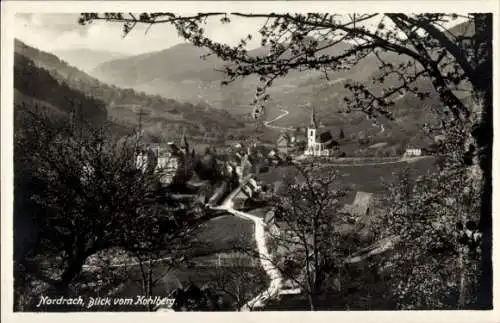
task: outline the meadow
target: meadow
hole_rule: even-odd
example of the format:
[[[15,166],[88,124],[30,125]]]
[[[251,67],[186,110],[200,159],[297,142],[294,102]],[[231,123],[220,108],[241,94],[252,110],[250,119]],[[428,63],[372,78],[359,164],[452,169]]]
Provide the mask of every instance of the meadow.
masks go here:
[[[333,171],[337,172],[337,176],[338,182],[341,187],[356,191],[361,191],[365,192],[378,193],[385,191],[387,184],[394,182],[397,174],[407,168],[409,169],[410,175],[414,179],[435,167],[435,158],[430,157],[421,159],[411,163],[403,162],[395,162],[391,161],[386,164],[373,164],[371,160],[367,165],[360,164],[356,165],[335,165],[335,163],[327,164],[321,167],[326,171]],[[296,171],[295,166],[284,166],[270,169],[267,173],[259,174],[258,178],[265,184],[270,184],[281,181],[288,174],[295,174]]]

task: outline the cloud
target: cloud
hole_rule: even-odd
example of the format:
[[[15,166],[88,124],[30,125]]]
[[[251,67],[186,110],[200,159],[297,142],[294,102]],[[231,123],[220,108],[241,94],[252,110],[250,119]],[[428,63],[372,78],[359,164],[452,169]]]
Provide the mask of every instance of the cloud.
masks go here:
[[[137,25],[135,29],[123,39],[122,34],[122,25],[118,23],[112,23],[99,21],[83,26],[78,24],[79,13],[28,13],[16,15],[16,37],[29,44],[46,51],[52,51],[66,49],[84,48],[120,52],[131,55],[152,51],[161,50],[175,45],[184,42],[173,26],[165,24],[154,25],[149,29],[144,25]],[[222,24],[217,17],[208,21],[205,27],[207,35],[217,41],[231,45],[235,45],[252,30],[255,39],[249,43],[250,47],[258,47],[258,41],[256,36],[257,26],[260,22],[252,21],[253,30],[249,26],[249,22],[239,18],[233,18],[231,24]]]
[[[173,26],[161,25],[155,26],[145,35],[145,25],[140,25],[124,38],[122,36],[122,26],[117,23],[96,22],[83,26],[78,24],[79,14],[17,14],[15,22],[16,26],[16,37],[29,44],[46,51],[51,51],[65,49],[83,48],[121,52],[127,54],[134,54],[163,49],[182,42]]]
[[[50,14],[44,14],[24,13],[22,14],[17,14],[15,19],[18,19],[28,26],[34,29],[43,29],[48,31],[52,31],[56,33],[62,33],[76,31],[81,32],[83,36],[87,28],[78,24],[77,21],[79,14],[64,13]]]

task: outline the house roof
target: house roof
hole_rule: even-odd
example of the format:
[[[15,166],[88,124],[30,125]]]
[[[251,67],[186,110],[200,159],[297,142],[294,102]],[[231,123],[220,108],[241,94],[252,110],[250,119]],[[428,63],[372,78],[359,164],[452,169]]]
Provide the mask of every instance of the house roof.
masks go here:
[[[347,211],[353,215],[361,216],[366,214],[373,199],[373,193],[364,192],[358,191],[356,195],[352,204],[347,204],[345,207],[346,211]]]
[[[301,133],[297,134],[295,137],[297,142],[304,141],[306,141],[307,138],[306,138],[305,134]]]
[[[285,140],[290,141],[291,139],[290,135],[287,133],[286,132],[282,133],[278,138],[277,141],[279,142]]]
[[[172,155],[180,154],[181,152],[180,148],[174,143],[170,143],[172,142],[168,143],[167,150],[168,152],[174,154]]]

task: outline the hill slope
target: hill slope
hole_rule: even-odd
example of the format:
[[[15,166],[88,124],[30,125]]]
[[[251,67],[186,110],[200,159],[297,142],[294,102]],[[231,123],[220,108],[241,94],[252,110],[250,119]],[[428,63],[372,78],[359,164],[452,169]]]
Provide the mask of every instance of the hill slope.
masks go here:
[[[206,103],[215,107],[227,110],[236,115],[248,112],[248,107],[254,95],[258,77],[253,76],[239,80],[227,86],[221,87],[221,82],[224,78],[224,74],[220,70],[226,63],[214,55],[202,59],[201,57],[208,53],[207,49],[198,47],[185,43],[164,50],[118,59],[103,63],[91,71],[91,75],[107,83],[125,87],[129,87],[152,94],[156,94],[174,98],[178,100],[186,100]],[[303,82],[319,76],[320,72],[302,73],[292,71],[286,78],[277,80],[275,85],[276,89],[290,87],[297,87]],[[267,52],[267,48],[261,47],[248,52],[250,56],[263,55]],[[346,49],[348,45],[342,44],[328,50],[338,52]]]
[[[145,92],[174,97],[179,100],[197,100],[229,112],[236,116],[247,116],[251,111],[250,103],[253,98],[258,83],[255,75],[236,81],[230,85],[221,87],[220,83],[225,76],[216,70],[225,64],[216,57],[211,56],[204,60],[199,57],[206,53],[206,49],[198,48],[189,44],[181,44],[165,50],[111,61],[102,64],[92,71],[93,75],[107,82],[123,86],[129,86]],[[292,71],[283,78],[277,79],[270,90],[271,100],[266,107],[269,119],[280,114],[282,108],[291,112],[287,117],[280,120],[280,126],[305,126],[309,118],[311,105],[315,105],[323,123],[333,127],[343,127],[352,133],[364,131],[372,135],[379,133],[381,128],[375,127],[360,114],[345,115],[337,113],[344,104],[343,98],[350,93],[343,87],[347,80],[366,82],[378,69],[378,60],[371,54],[350,70],[330,74],[330,82],[323,79],[319,71],[310,71],[304,72]],[[428,111],[413,108],[423,106],[416,98],[409,97],[399,99],[397,112],[401,117],[399,124],[387,124],[386,130],[392,127],[394,131],[386,131],[385,136],[403,132],[415,133]],[[385,59],[395,64],[404,60],[400,56],[384,52]],[[350,45],[341,44],[328,50],[328,54],[334,54],[346,50]],[[435,97],[422,104],[431,106],[437,104]],[[258,48],[249,54],[263,54],[266,48]],[[423,81],[421,87],[430,88],[430,83]],[[398,129],[402,126],[404,130]]]
[[[25,109],[33,111],[35,109],[42,110],[51,117],[59,117],[68,118],[72,113],[79,117],[79,119],[90,125],[101,125],[107,121],[108,117],[105,103],[97,99],[87,96],[83,93],[73,89],[63,82],[56,80],[47,70],[37,67],[32,60],[16,52],[14,59],[14,102],[16,109]]]
[[[107,110],[107,115],[111,120],[129,127],[136,127],[139,109],[143,111],[143,129],[154,137],[167,138],[178,135],[185,128],[190,136],[219,136],[229,129],[242,126],[239,122],[226,112],[215,110],[207,105],[195,105],[188,103],[181,103],[174,100],[137,92],[131,89],[123,89],[103,83],[83,72],[61,61],[57,56],[43,52],[26,45],[17,39],[14,46],[18,58],[24,57],[33,62],[33,66],[47,71],[51,77],[61,83],[65,83],[69,88],[82,93],[104,103]],[[52,95],[57,96],[57,91],[53,90]],[[18,59],[19,64],[24,64],[21,59]]]
[[[130,87],[149,93],[173,97],[179,100],[199,100],[237,115],[248,113],[249,104],[254,97],[255,90],[258,84],[257,77],[252,75],[244,79],[240,79],[229,85],[221,87],[220,83],[224,78],[223,72],[217,71],[226,63],[214,56],[204,59],[200,57],[208,51],[189,44],[182,44],[161,51],[109,61],[100,65],[90,73],[107,83]],[[270,90],[273,101],[269,103],[270,114],[277,114],[283,106],[298,108],[324,97],[318,98],[317,88],[327,88],[334,92],[341,101],[345,92],[342,82],[348,79],[358,81],[365,81],[378,71],[379,66],[377,58],[373,55],[369,55],[348,71],[336,72],[329,75],[332,81],[328,83],[321,78],[322,73],[314,70],[305,72],[291,71],[284,77],[276,80]],[[320,53],[332,55],[342,53],[352,45],[341,43]],[[385,58],[395,64],[405,61],[401,56],[388,53],[384,53]],[[261,55],[266,52],[266,48],[261,47],[249,52],[249,55]],[[336,99],[329,102],[330,106],[340,103]]]

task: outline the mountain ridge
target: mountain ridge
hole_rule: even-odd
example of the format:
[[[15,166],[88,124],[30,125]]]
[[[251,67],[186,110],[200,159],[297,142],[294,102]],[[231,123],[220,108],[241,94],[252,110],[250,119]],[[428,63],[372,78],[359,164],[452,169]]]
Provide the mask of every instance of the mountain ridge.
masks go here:
[[[227,110],[236,115],[245,114],[245,108],[249,114],[250,103],[253,99],[258,85],[258,77],[253,75],[237,80],[226,86],[221,86],[220,82],[224,79],[224,74],[215,70],[227,63],[213,55],[203,60],[199,56],[209,53],[207,49],[197,47],[189,43],[183,43],[162,50],[103,63],[94,69],[91,74],[108,83],[123,86],[128,86],[147,93],[174,97],[179,100],[192,100],[209,104],[216,108]],[[321,77],[322,73],[318,71],[309,71],[305,73],[297,71],[290,71],[286,76],[276,79],[270,91],[273,101],[295,106],[296,98],[290,99],[290,95],[299,92],[303,95],[307,95],[305,84],[314,85],[318,87],[329,87]],[[343,79],[358,82],[365,82],[378,72],[380,63],[377,57],[373,53],[362,59],[354,66],[346,71],[337,71],[329,73],[329,79],[335,82]],[[471,35],[473,28],[472,23],[466,22],[453,26],[449,31],[449,35]],[[380,57],[394,65],[407,62],[409,58],[390,52],[381,52]],[[354,44],[342,42],[331,47],[324,49],[320,54],[338,54],[351,48]],[[249,56],[264,55],[269,48],[261,46],[248,51]],[[270,103],[268,107],[274,110],[272,114],[279,113],[279,108]],[[339,95],[346,92],[338,85],[335,89]],[[429,82],[420,82],[426,89],[431,87]],[[316,99],[311,89],[310,99]],[[305,38],[303,42],[315,39]],[[387,82],[391,83],[390,78],[386,78]]]
[[[71,89],[75,89],[105,103],[109,118],[126,126],[134,127],[137,123],[137,113],[139,108],[146,114],[143,118],[144,130],[154,133],[161,137],[176,135],[183,129],[188,130],[188,134],[202,136],[208,134],[219,135],[232,128],[242,126],[238,121],[223,111],[215,110],[207,105],[197,105],[179,102],[158,96],[153,96],[130,89],[122,89],[112,85],[108,85],[98,80],[61,60],[55,55],[41,51],[25,44],[22,41],[15,39],[15,51],[18,57],[24,57],[33,62],[33,66],[47,71],[51,77],[60,83],[66,83]],[[26,62],[18,59],[18,63],[25,66]],[[52,94],[57,96],[57,92]]]

